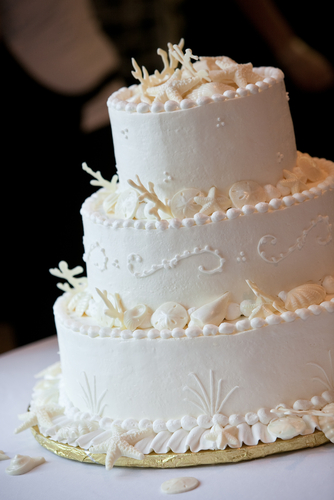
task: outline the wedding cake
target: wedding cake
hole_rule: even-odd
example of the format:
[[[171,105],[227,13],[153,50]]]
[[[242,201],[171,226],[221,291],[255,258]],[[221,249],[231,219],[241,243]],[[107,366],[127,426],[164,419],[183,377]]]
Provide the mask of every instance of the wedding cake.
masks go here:
[[[99,188],[82,206],[84,255],[88,277],[81,277],[82,267],[70,269],[63,260],[51,273],[67,281],[58,285],[64,292],[54,306],[61,363],[46,370],[32,397],[31,408],[18,432],[37,422],[41,433],[56,441],[80,447],[90,453],[106,453],[106,466],[110,469],[120,455],[141,459],[145,454],[225,449],[284,440],[322,430],[333,442],[334,392],[333,360],[334,356],[334,163],[297,151],[283,73],[277,68],[239,64],[227,57],[196,57],[180,43],[159,51],[164,68],[150,75],[133,60],[135,85],[121,89],[109,98],[108,103],[118,175],[108,181],[84,163],[83,168],[94,179],[90,182]]]

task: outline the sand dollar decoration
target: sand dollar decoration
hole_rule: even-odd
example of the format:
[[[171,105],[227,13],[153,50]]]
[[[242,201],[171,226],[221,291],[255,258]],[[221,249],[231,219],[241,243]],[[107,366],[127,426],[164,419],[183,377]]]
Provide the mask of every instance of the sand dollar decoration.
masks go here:
[[[171,330],[175,328],[183,328],[187,324],[189,317],[187,311],[184,307],[179,304],[175,302],[166,302],[159,307],[153,314],[151,318],[151,322],[153,327],[160,331],[164,329],[168,329]]]
[[[200,211],[201,207],[194,200],[195,197],[204,195],[201,191],[195,188],[188,188],[180,191],[175,194],[172,199],[170,207],[174,217],[182,219],[185,218],[190,218]]]
[[[231,187],[229,191],[229,196],[233,204],[237,208],[241,208],[245,205],[255,205],[261,202],[265,202],[267,198],[267,194],[263,187],[257,183],[253,181],[249,181],[245,180],[234,183]]]
[[[132,219],[136,213],[139,203],[138,196],[137,192],[133,189],[128,189],[119,194],[115,207],[115,216],[125,219]]]
[[[175,494],[190,491],[194,489],[199,485],[199,481],[195,478],[191,477],[182,477],[180,478],[174,478],[164,482],[161,487],[161,491],[168,494]]]
[[[278,438],[285,440],[287,439],[291,439],[296,436],[302,434],[306,427],[306,423],[301,418],[292,416],[287,416],[289,417],[284,417],[276,419],[269,423],[268,427],[268,431],[273,435]]]

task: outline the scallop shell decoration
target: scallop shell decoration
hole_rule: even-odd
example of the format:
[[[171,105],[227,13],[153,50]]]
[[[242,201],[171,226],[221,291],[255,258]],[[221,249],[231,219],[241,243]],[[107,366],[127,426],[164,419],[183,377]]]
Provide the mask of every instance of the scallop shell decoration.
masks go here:
[[[151,318],[151,322],[152,326],[160,331],[164,329],[168,329],[171,330],[175,328],[183,328],[187,324],[189,317],[186,309],[181,305],[175,302],[167,302],[158,307],[158,308],[153,314]]]
[[[261,202],[265,202],[267,198],[267,194],[264,188],[257,183],[253,181],[249,181],[245,180],[234,183],[231,187],[229,191],[229,196],[233,204],[237,208],[241,208],[245,205],[255,205]]]
[[[151,327],[151,318],[153,311],[147,306],[143,304],[140,304],[135,307],[129,310],[125,311],[123,319],[123,322],[126,328],[133,331],[138,328],[143,328],[143,329]]]
[[[107,196],[103,202],[103,207],[106,213],[113,213],[118,199],[119,193],[111,193],[111,194]]]
[[[308,180],[312,182],[317,182],[324,178],[325,174],[318,166],[314,159],[309,155],[298,152],[296,167],[301,170]]]
[[[323,414],[324,413],[331,413],[331,416],[322,416],[318,417],[319,425],[321,429],[327,438],[333,443],[334,443],[334,416],[333,418],[334,410],[334,403],[332,403],[327,405],[322,409]]]
[[[322,301],[323,302],[326,296],[326,291],[324,287],[320,285],[316,284],[303,284],[291,290],[287,293],[282,292],[278,295],[285,301],[285,308],[289,311],[295,311],[301,308],[306,308],[313,304],[319,305]]]
[[[226,317],[230,294],[231,293],[227,292],[217,299],[205,305],[200,307],[191,313],[190,317],[192,322],[198,326],[202,327],[208,324],[219,326]]]
[[[201,210],[201,206],[197,204],[193,199],[198,196],[203,196],[203,193],[199,190],[195,188],[186,188],[176,193],[173,197],[171,201],[170,206],[173,216],[180,219],[187,218],[191,218]]]

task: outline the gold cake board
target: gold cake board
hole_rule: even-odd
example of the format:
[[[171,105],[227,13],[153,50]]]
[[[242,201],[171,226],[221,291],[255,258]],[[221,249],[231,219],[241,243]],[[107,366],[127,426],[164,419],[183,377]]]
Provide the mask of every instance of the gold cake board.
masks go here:
[[[312,434],[301,436],[297,436],[288,440],[277,439],[274,443],[262,443],[252,446],[243,445],[241,448],[236,449],[228,448],[224,450],[206,450],[195,453],[188,451],[185,453],[178,454],[171,451],[165,454],[157,454],[153,452],[145,456],[141,461],[125,457],[120,457],[113,466],[128,467],[157,468],[172,468],[229,463],[233,463],[258,458],[262,458],[269,455],[319,446],[330,441],[321,431],[316,431]],[[61,457],[85,463],[92,463],[105,465],[105,454],[90,454],[83,449],[54,441],[42,435],[39,431],[38,426],[30,428],[35,438],[41,446]]]

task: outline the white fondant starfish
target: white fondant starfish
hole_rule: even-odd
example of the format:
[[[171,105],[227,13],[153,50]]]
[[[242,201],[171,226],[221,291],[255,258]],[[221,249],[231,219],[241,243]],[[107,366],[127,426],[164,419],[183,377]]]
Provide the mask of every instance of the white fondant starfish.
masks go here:
[[[208,196],[198,196],[194,197],[194,201],[198,204],[202,206],[200,213],[207,215],[211,215],[216,211],[220,211],[231,207],[231,200],[223,195],[217,195],[217,189],[213,186],[209,191]]]
[[[298,193],[302,191],[307,189],[307,187],[305,183],[294,173],[287,170],[283,170],[284,179],[280,180],[278,184],[282,185],[281,186],[289,188],[292,194]]]
[[[209,433],[205,435],[205,439],[211,441],[215,441],[218,449],[224,449],[227,445],[231,447],[236,448],[240,446],[240,441],[238,437],[238,429],[236,426],[232,426],[223,428],[219,424],[215,424],[211,429]]]
[[[221,69],[226,81],[234,82],[238,87],[245,87],[249,83],[255,83],[263,79],[262,77],[253,71],[253,66],[251,63],[243,64],[238,64],[235,62],[217,59],[215,62],[217,66]]]
[[[62,414],[64,410],[61,406],[55,405],[49,404],[51,405],[36,406],[33,411],[29,411],[23,414],[19,415],[19,419],[24,421],[16,430],[15,428],[15,433],[18,433],[31,427],[36,425],[40,428],[50,428],[53,424],[52,417]]]
[[[154,101],[159,101],[164,104],[167,100],[173,100],[177,102],[181,102],[184,94],[202,81],[202,77],[200,76],[192,77],[181,80],[181,72],[178,68],[173,75],[165,82],[160,85],[153,87],[148,88],[146,92],[148,95],[155,98]]]
[[[112,428],[112,436],[102,443],[91,447],[89,451],[92,453],[106,453],[105,466],[107,470],[111,469],[118,458],[122,456],[139,460],[142,460],[144,457],[143,453],[136,449],[134,445],[142,439],[152,434],[152,429],[136,430],[125,431],[124,429],[119,426],[115,425]]]

